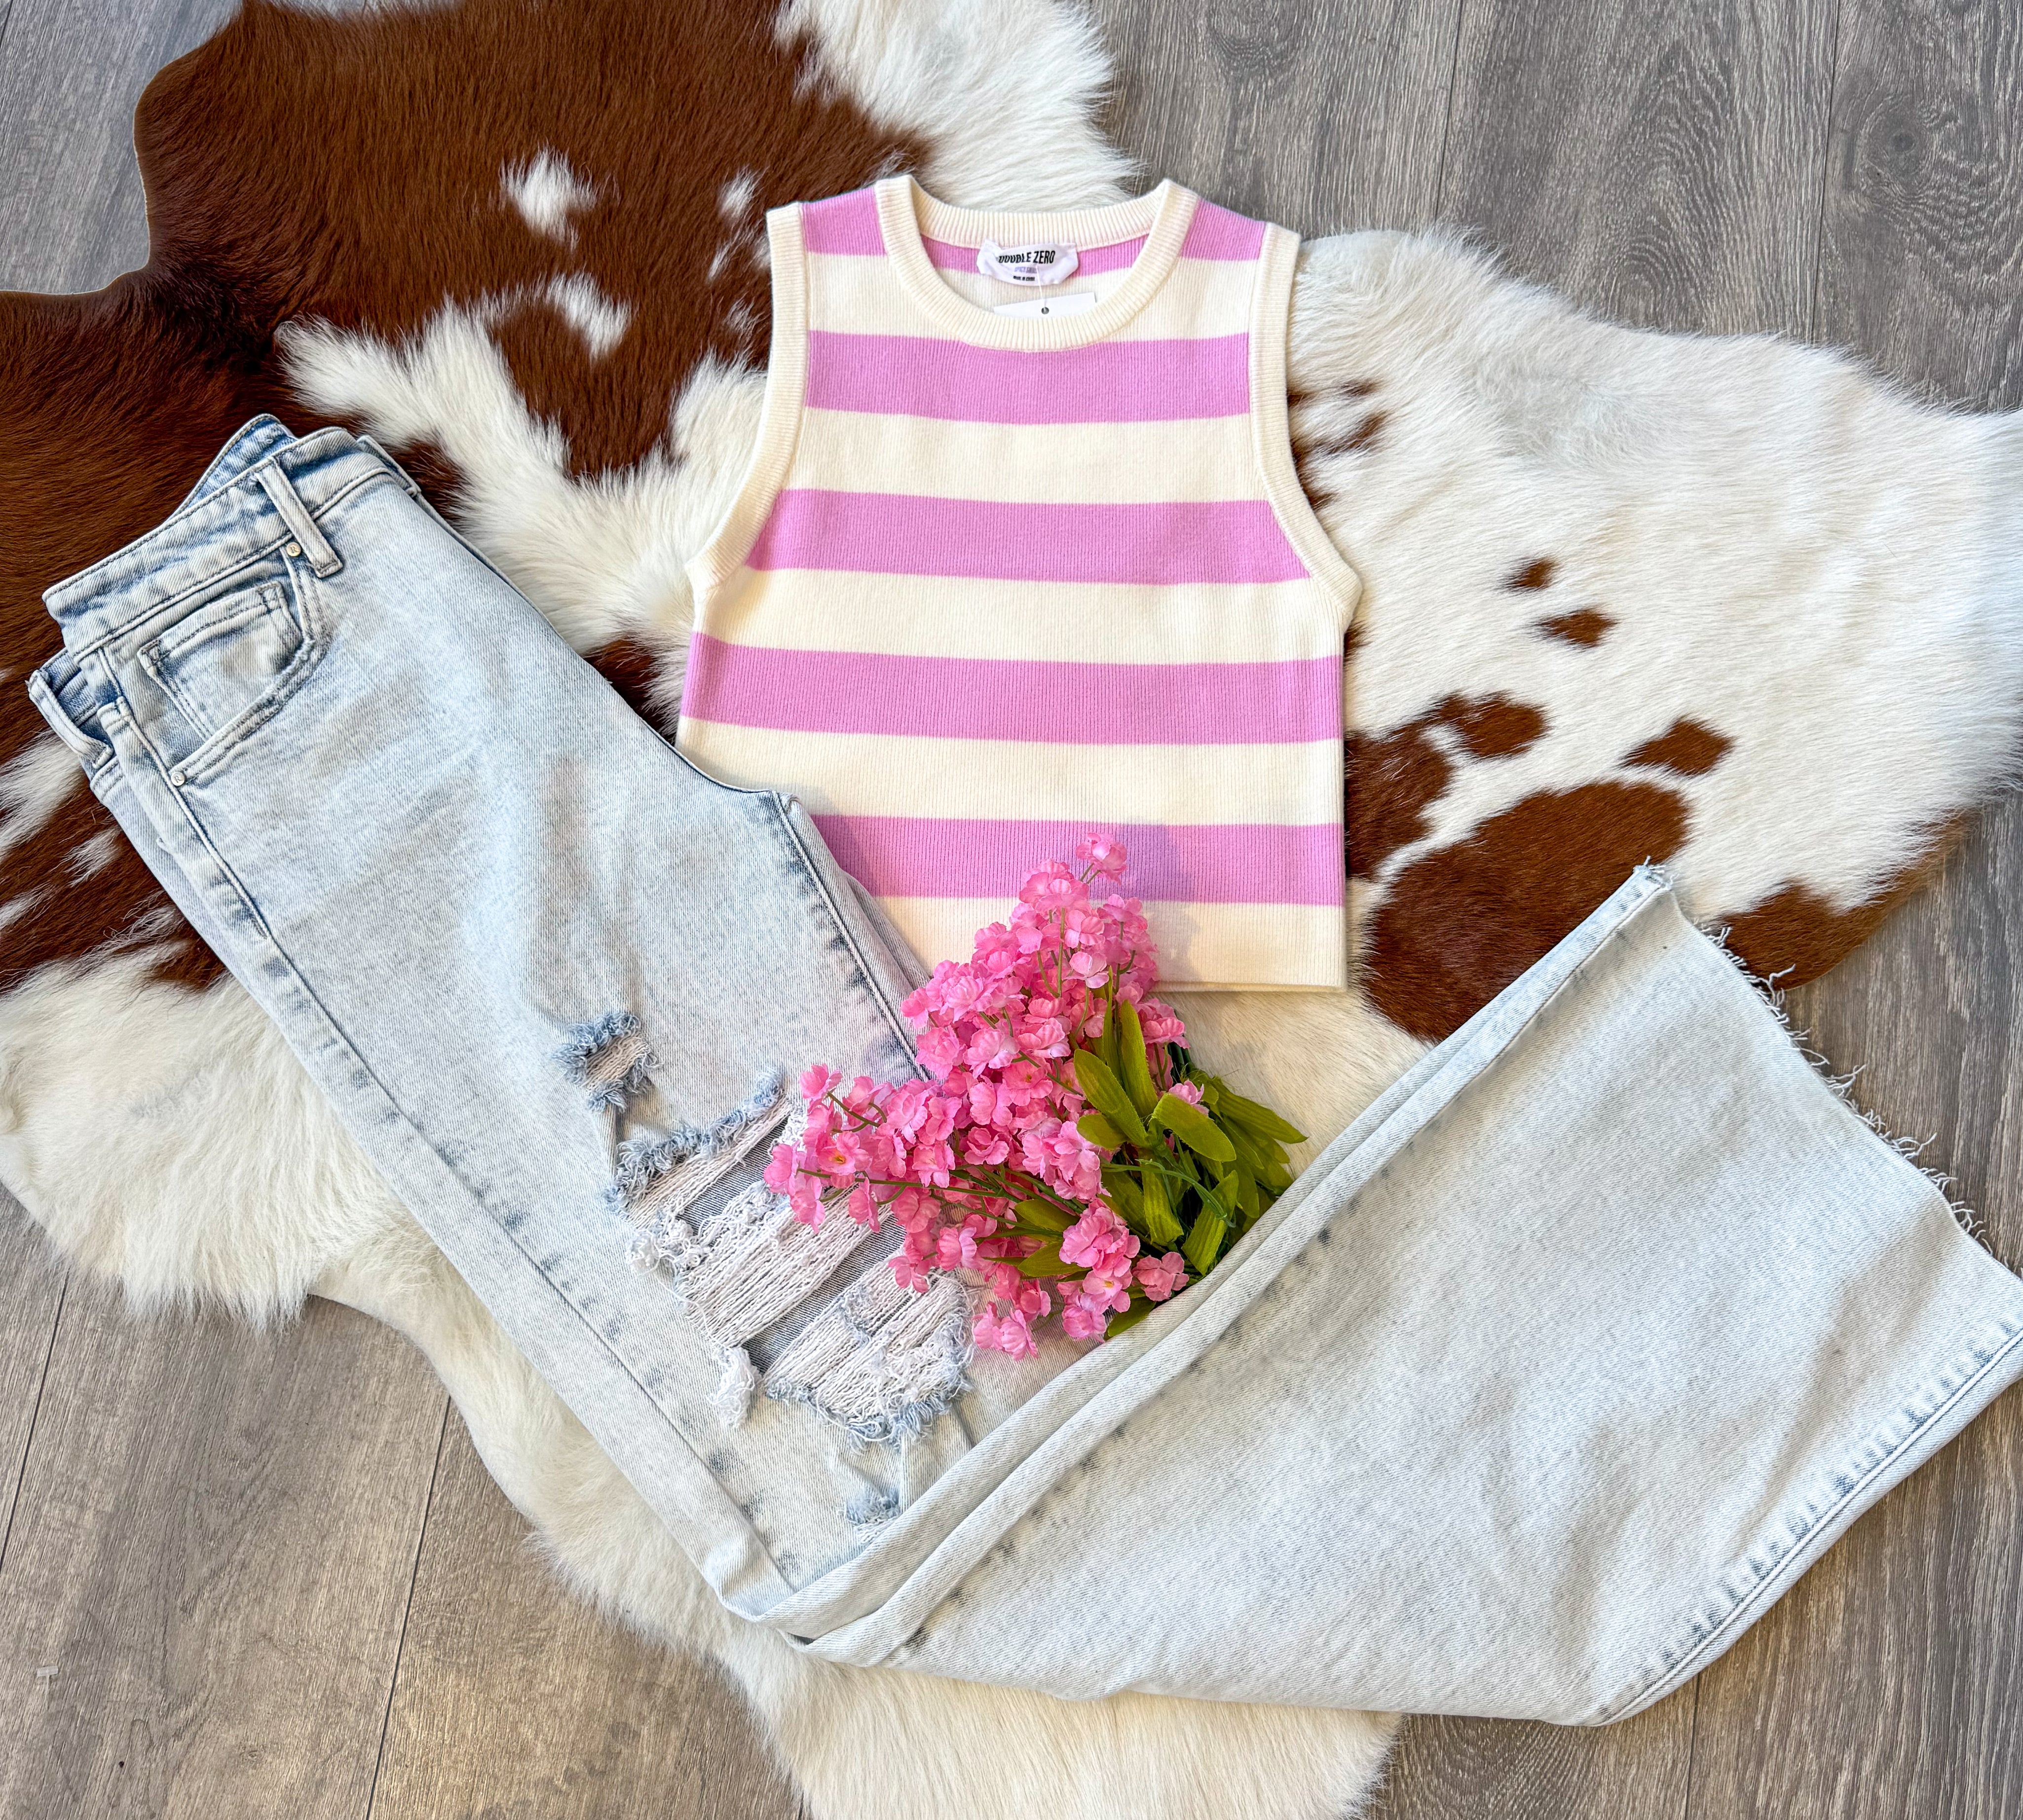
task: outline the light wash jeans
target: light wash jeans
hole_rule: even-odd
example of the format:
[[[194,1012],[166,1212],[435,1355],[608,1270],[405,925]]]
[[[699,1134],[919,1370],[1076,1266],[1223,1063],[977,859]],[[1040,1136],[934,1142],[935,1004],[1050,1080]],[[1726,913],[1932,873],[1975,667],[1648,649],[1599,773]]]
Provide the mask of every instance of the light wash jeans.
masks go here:
[[[791,1105],[780,1076],[814,1060],[892,1076],[909,1065],[898,1003],[913,968],[788,799],[715,784],[642,723],[374,448],[333,429],[297,440],[267,418],[243,430],[165,525],[48,594],[66,649],[30,685],[39,707],[183,910],[276,1022],[388,1181],[736,1610],[824,1656],[1093,1697],[1117,1690],[1601,1723],[1639,1710],[1724,1650],[1852,1520],[2023,1372],[2023,1286],[1962,1231],[1939,1192],[1834,1095],[1728,959],[1682,919],[1661,875],[1643,872],[1357,1120],[1210,1277],[1110,1344],[970,1361],[959,1285],[916,1299],[886,1292],[881,1242],[787,1222],[754,1178]]]

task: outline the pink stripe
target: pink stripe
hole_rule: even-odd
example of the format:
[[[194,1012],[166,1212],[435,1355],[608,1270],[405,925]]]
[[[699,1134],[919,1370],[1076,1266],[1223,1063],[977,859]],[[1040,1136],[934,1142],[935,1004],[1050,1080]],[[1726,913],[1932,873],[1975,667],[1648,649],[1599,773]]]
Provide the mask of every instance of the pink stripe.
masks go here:
[[[801,206],[805,247],[810,253],[841,254],[882,255],[885,250],[875,192],[867,188]]]
[[[1333,741],[1343,733],[1341,665],[1338,657],[1274,662],[1129,664],[930,657],[763,648],[730,644],[699,632],[693,638],[683,705],[690,718],[734,725],[802,732],[1119,746],[1170,744],[1212,746]]]
[[[934,496],[792,488],[781,492],[746,562],[755,571],[790,568],[997,579],[1151,585],[1268,583],[1304,579],[1307,574],[1265,501],[1098,504],[1011,503]]]
[[[1341,826],[1240,824],[1188,826],[1129,825],[1116,828],[1131,854],[1121,890],[1147,900],[1197,903],[1341,905],[1344,868]],[[837,861],[876,896],[981,897],[1012,902],[1026,873],[1050,860],[1068,857],[1092,823],[821,815],[813,818]]]
[[[1104,246],[1077,249],[1078,258],[1074,276],[1092,276],[1132,266],[1147,244],[1147,236],[1140,236]],[[931,262],[938,269],[976,273],[979,247],[922,236]]]
[[[1181,257],[1202,260],[1238,261],[1255,260],[1262,249],[1265,225],[1205,201],[1198,205],[1182,246]]]
[[[1111,341],[1061,349],[1027,351],[981,348],[954,339],[814,330],[810,332],[807,402],[810,407],[959,421],[1019,424],[1164,422],[1243,415],[1249,408],[1249,344],[1246,334],[1213,337]]]

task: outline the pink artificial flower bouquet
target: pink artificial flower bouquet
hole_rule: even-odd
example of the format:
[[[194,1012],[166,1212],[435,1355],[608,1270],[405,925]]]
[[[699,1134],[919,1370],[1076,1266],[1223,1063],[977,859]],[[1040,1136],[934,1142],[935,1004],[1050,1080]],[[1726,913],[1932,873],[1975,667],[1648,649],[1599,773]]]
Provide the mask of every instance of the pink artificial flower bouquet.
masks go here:
[[[889,1211],[904,1236],[890,1263],[902,1285],[924,1291],[933,1270],[964,1270],[985,1291],[975,1343],[1019,1358],[1037,1350],[1032,1326],[1055,1310],[1068,1338],[1098,1340],[1124,1330],[1208,1271],[1293,1179],[1284,1146],[1304,1138],[1287,1121],[1194,1066],[1180,1018],[1155,997],[1156,952],[1138,900],[1096,892],[1122,874],[1127,852],[1115,838],[1090,835],[1076,849],[1081,871],[1055,861],[1028,875],[1008,920],[979,931],[968,963],[943,962],[901,1009],[926,1025],[916,1048],[924,1077],[882,1084],[814,1065],[801,1079],[807,1120],[796,1142],[776,1146],[763,1179],[811,1226],[834,1207],[875,1230]]]

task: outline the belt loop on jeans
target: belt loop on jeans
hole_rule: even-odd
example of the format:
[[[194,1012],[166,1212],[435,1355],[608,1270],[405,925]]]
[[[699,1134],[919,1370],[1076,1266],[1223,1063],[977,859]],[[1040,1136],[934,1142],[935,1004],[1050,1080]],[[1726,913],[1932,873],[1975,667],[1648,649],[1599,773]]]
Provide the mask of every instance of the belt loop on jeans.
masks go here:
[[[368,433],[361,433],[354,438],[358,444],[371,451],[387,467],[410,495],[418,499],[423,496],[419,484],[375,438]]]
[[[83,731],[61,707],[56,692],[40,669],[31,674],[26,691],[49,727],[90,771],[112,756],[112,748],[104,742]]]
[[[341,558],[324,535],[277,462],[269,462],[258,470],[258,481],[309,561],[315,573],[320,578],[330,576],[342,568]]]

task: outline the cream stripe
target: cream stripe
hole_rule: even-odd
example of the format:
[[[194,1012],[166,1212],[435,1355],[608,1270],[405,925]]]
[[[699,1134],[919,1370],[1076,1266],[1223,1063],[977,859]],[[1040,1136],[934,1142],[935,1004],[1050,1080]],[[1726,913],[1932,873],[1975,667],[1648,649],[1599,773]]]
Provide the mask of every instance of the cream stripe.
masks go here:
[[[747,728],[683,718],[677,740],[682,751],[719,780],[738,787],[788,789],[813,813],[874,814],[986,820],[1077,820],[1091,824],[1302,824],[1341,810],[1342,756],[1338,740],[1272,745],[1107,747],[796,732]]]
[[[1161,289],[1125,325],[1103,341],[1233,334],[1249,331],[1258,268],[1253,262],[1181,260]],[[911,334],[950,340],[913,302],[885,259],[858,255],[808,254],[810,327],[825,331],[885,334]]]
[[[971,270],[953,269],[936,266],[935,277],[968,302],[990,309],[1003,304],[1077,294],[1091,294],[1100,301],[1116,291],[1130,276],[1130,269],[1124,268],[1086,275],[1077,272],[1054,287],[1040,287],[1018,285]]]
[[[1161,986],[1255,988],[1262,981],[1279,989],[1342,990],[1348,983],[1342,912],[1328,906],[1194,905],[1152,901],[1143,906],[1158,950]],[[1007,917],[1010,903],[996,899],[890,897],[878,901],[924,961],[968,959],[976,930]]]
[[[1183,476],[1189,499],[1242,500],[1268,497],[1253,450],[1251,425],[1246,415],[1194,419],[1180,424],[1007,425],[810,409],[805,411],[792,483],[796,487],[855,491],[872,484],[877,491],[1004,502],[1129,503],[1170,501]],[[1183,435],[1191,446],[1187,468],[1144,459],[1147,435]]]
[[[1293,661],[1341,652],[1333,610],[1316,598],[1312,582],[1144,586],[1055,583],[1038,589],[1021,583],[836,572],[746,570],[707,602],[699,628],[720,639],[760,647],[928,656],[1022,659],[1112,663]]]

